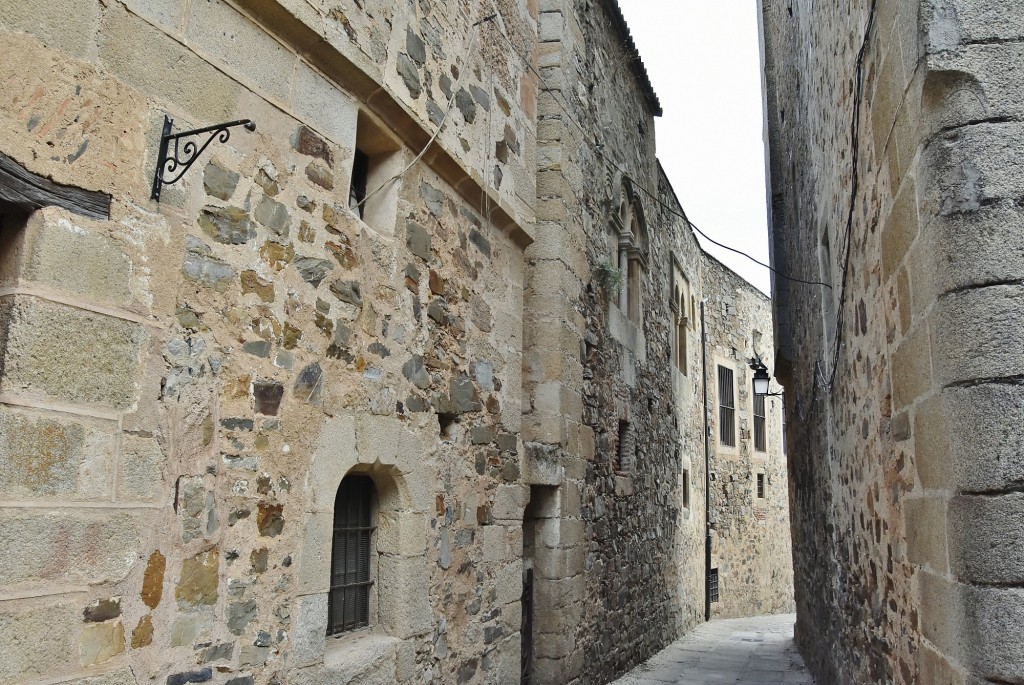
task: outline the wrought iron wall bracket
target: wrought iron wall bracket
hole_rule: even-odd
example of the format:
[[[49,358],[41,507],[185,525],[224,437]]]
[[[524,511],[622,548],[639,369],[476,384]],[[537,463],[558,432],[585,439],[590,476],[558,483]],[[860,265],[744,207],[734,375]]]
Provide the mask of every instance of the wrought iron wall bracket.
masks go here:
[[[219,138],[220,143],[226,143],[230,137],[230,129],[241,125],[249,131],[255,131],[257,125],[249,119],[239,120],[172,134],[173,120],[165,116],[152,190],[151,198],[159,203],[162,186],[176,183],[186,173],[196,160],[214,140]],[[182,144],[182,139],[200,136],[207,133],[211,135],[199,146],[195,140],[187,140]]]

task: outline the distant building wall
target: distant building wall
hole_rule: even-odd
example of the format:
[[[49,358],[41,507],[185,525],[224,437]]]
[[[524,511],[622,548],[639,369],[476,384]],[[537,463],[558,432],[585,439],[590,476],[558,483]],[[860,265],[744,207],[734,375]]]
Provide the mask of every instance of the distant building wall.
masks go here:
[[[1024,613],[1020,592],[1020,457],[1022,294],[1020,179],[1020,80],[1014,76],[1024,12],[1019,3],[958,0],[831,5],[764,1],[775,266],[792,277],[828,283],[830,287],[776,281],[777,371],[787,393],[797,611],[797,641],[820,683],[931,683],[1016,682],[1024,678],[1024,653],[1015,635]],[[860,116],[854,121],[857,80],[863,81]],[[851,148],[851,126],[860,131],[855,150]]]

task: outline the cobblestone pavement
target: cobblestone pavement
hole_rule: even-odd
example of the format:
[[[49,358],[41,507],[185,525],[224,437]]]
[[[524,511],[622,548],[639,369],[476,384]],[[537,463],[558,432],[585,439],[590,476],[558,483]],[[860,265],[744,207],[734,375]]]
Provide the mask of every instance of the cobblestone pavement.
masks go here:
[[[617,681],[612,685],[714,685],[726,683],[740,685],[814,684],[793,641],[794,613],[743,619],[718,620],[701,625]]]

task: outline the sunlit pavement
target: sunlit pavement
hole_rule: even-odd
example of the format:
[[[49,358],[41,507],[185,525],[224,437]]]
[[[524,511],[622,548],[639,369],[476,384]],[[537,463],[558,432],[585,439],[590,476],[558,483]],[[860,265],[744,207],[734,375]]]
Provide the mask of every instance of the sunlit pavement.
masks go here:
[[[617,681],[613,685],[713,685],[725,683],[740,685],[814,684],[793,641],[794,613],[752,618],[713,621],[701,625]]]

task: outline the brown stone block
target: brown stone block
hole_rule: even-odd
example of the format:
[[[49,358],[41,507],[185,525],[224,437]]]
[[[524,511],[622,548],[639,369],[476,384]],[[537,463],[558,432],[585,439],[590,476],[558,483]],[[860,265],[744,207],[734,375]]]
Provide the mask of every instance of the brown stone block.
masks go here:
[[[932,371],[929,329],[926,322],[920,322],[901,343],[892,358],[892,385],[894,409],[902,410],[930,391],[932,383]]]
[[[967,685],[966,676],[956,663],[951,660],[947,655],[941,653],[925,642],[918,653],[918,665],[920,673],[921,683],[927,683],[931,685]]]
[[[234,116],[241,88],[238,84],[197,55],[146,22],[115,5],[104,14],[100,29],[99,62],[110,72],[151,96],[171,101],[201,122],[217,122],[229,120]],[[182,79],[182,73],[190,74],[188,79]]]
[[[25,247],[24,260],[20,270],[21,279],[73,295],[82,296],[92,303],[122,306],[130,304],[132,299],[132,262],[116,241],[109,237],[109,226],[103,222],[89,220],[57,209],[49,209],[32,215],[24,232]]]
[[[904,513],[907,541],[907,556],[910,562],[922,566],[926,566],[937,573],[944,574],[948,571],[948,558],[946,524],[947,500],[943,497],[928,497],[909,499],[904,502]]]
[[[896,117],[896,112],[902,99],[902,91],[895,79],[896,71],[901,66],[899,50],[899,46],[895,46],[895,52],[890,51],[883,56],[878,76],[875,81],[876,87],[870,102],[870,112],[874,142],[875,154],[879,157],[883,157]]]
[[[1024,547],[1020,539],[1020,531],[1024,529],[1024,494],[1018,492],[995,496],[978,496],[960,495],[951,499],[949,517],[949,542],[954,574],[964,582],[1007,585],[1024,583]]]
[[[961,658],[968,664],[971,673],[992,682],[1014,683],[1024,681],[1024,642],[1020,638],[1020,629],[1024,622],[1024,589],[1014,588],[965,586],[963,631],[961,637],[968,654]]]
[[[31,602],[5,602],[0,610],[0,653],[3,657],[0,661],[0,683],[18,683],[69,675],[78,672],[78,637],[82,627],[80,605],[70,602],[50,603],[54,600],[39,600]]]
[[[148,560],[144,575],[141,593],[141,598],[148,608],[154,609],[158,606],[162,598],[164,577],[166,566],[166,558],[157,550],[152,553]]]
[[[149,518],[137,512],[114,513],[91,510],[53,510],[41,509],[19,510],[8,509],[0,513],[0,572],[10,590],[25,587],[95,584],[118,581],[124,578],[136,560],[142,532],[149,523]]]
[[[936,378],[943,385],[982,378],[997,378],[1024,374],[1024,354],[1021,354],[1020,342],[1024,337],[1024,319],[1019,315],[1021,303],[1024,299],[1024,285],[1007,285],[963,291],[946,296],[940,300],[932,319],[931,332],[934,338],[934,363]]]
[[[921,484],[925,489],[952,489],[957,480],[952,468],[954,447],[951,431],[956,427],[947,413],[948,409],[946,393],[952,392],[948,390],[942,394],[925,400],[915,411],[913,432],[914,438],[915,463]]]
[[[0,0],[0,26],[33,34],[46,44],[60,46],[63,51],[75,58],[85,58],[89,54],[100,18],[100,5],[92,0],[57,0],[36,5],[15,0]]]
[[[115,430],[113,424],[60,414],[0,405],[0,495],[12,499],[64,499],[97,500],[109,498],[109,481],[116,450]]]
[[[903,183],[885,222],[881,237],[882,261],[884,281],[888,281],[905,256],[918,233],[919,225],[916,196],[916,186],[912,178]]]
[[[77,404],[96,405],[123,410],[135,403],[136,387],[135,383],[141,350],[148,333],[138,324],[74,308],[33,297],[14,296],[0,299],[0,338],[5,339],[1,353],[5,361],[0,378],[0,392],[13,393]]]
[[[253,85],[255,89],[281,102],[287,102],[290,92],[291,80],[282,75],[290,76],[296,59],[294,54],[260,27],[249,20],[230,5],[222,2],[203,2],[191,6],[185,33],[188,43]],[[230,27],[230,31],[225,31],[224,27]]]
[[[961,585],[947,578],[921,569],[914,576],[914,588],[915,598],[920,614],[921,634],[930,641],[941,651],[954,658],[958,658],[967,646],[963,644],[963,637],[961,631],[963,625],[964,605]]]

